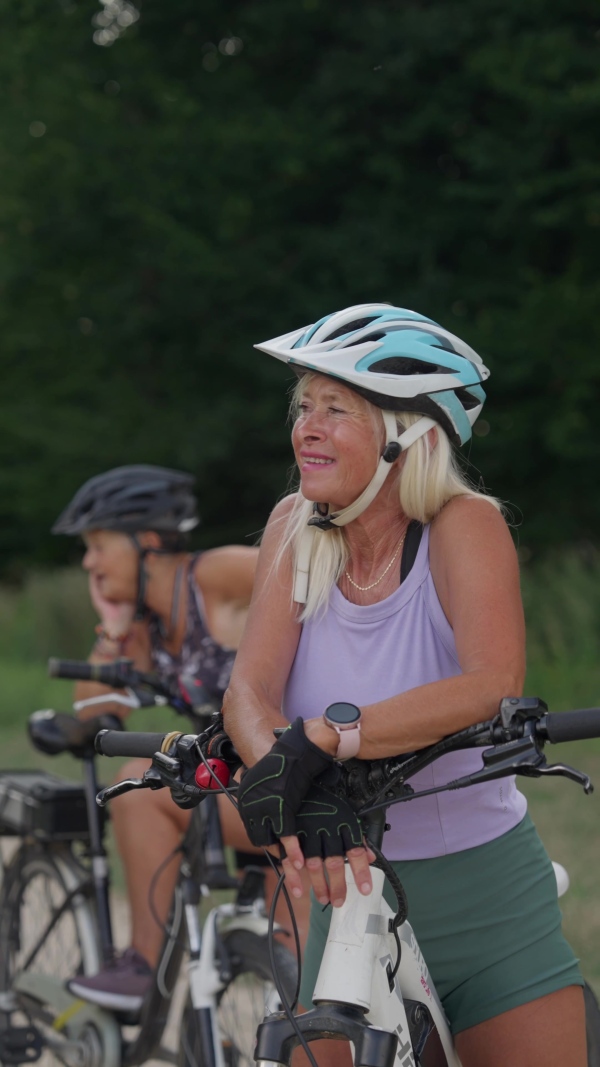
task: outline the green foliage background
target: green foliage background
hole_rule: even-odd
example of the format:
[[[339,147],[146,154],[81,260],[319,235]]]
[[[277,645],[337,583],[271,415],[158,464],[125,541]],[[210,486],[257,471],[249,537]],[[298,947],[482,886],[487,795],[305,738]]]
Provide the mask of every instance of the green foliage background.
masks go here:
[[[492,489],[523,512],[522,543],[532,549],[597,538],[600,496],[595,489],[600,443],[596,429],[600,286],[597,271],[600,199],[597,135],[600,113],[600,22],[597,5],[580,0],[433,0],[391,5],[385,0],[201,0],[145,1],[140,18],[110,49],[93,44],[91,19],[99,9],[92,0],[0,0],[4,47],[0,55],[0,82],[5,88],[0,125],[0,548],[4,574],[17,575],[24,564],[66,561],[75,546],[46,535],[54,517],[83,479],[114,464],[142,461],[170,464],[196,472],[205,521],[203,543],[242,539],[261,527],[275,498],[284,490],[291,457],[285,424],[285,370],[252,350],[252,344],[352,302],[382,299],[422,310],[465,337],[491,366],[490,401],[470,455]]]

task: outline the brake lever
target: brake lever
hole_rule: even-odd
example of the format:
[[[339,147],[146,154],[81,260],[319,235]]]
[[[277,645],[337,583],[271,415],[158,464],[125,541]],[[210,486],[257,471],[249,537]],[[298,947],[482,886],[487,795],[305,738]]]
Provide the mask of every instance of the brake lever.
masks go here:
[[[561,762],[537,768],[537,773],[533,776],[564,776],[582,787],[587,796],[594,792],[594,786],[589,775]]]
[[[101,789],[96,796],[96,802],[99,807],[104,807],[112,800],[130,791],[135,790],[148,788],[156,790],[164,787],[164,783],[159,774],[155,769],[151,767],[144,773],[143,778],[139,779],[131,778],[122,780],[114,785]]]

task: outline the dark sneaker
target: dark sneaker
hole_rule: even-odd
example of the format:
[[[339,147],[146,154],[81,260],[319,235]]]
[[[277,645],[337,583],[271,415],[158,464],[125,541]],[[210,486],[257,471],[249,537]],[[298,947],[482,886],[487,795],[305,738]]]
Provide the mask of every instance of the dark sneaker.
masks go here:
[[[141,1007],[145,996],[150,988],[152,980],[152,970],[145,959],[134,948],[128,948],[124,953],[102,969],[98,974],[88,977],[76,977],[66,983],[68,990],[76,996],[101,1007],[118,1011],[137,1012]]]

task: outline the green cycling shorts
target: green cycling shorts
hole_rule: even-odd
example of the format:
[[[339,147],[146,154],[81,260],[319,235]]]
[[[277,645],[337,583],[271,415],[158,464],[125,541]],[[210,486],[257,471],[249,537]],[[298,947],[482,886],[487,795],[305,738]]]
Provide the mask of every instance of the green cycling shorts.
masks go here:
[[[552,865],[528,814],[519,825],[497,839],[471,849],[432,859],[396,862],[392,863],[407,893],[410,921],[454,1034],[518,1006],[570,985],[583,985],[577,960],[561,931],[561,917]],[[305,954],[300,1001],[309,1008],[329,927],[331,908],[324,909],[313,899],[309,934]],[[386,899],[393,908],[395,898],[386,882]]]

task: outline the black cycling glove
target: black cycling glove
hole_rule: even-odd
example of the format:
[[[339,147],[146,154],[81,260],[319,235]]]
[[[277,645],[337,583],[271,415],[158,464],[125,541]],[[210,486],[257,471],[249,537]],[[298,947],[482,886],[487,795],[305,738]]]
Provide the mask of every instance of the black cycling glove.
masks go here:
[[[295,819],[296,832],[303,854],[308,858],[317,856],[324,859],[330,856],[345,855],[348,850],[363,845],[363,833],[358,817],[348,802],[331,791],[321,784],[313,783]]]
[[[305,735],[303,720],[299,718],[285,731],[266,756],[244,773],[237,795],[240,814],[251,842],[256,846],[274,845],[281,836],[295,835],[295,817],[315,778],[334,763],[333,758],[311,742]]]

